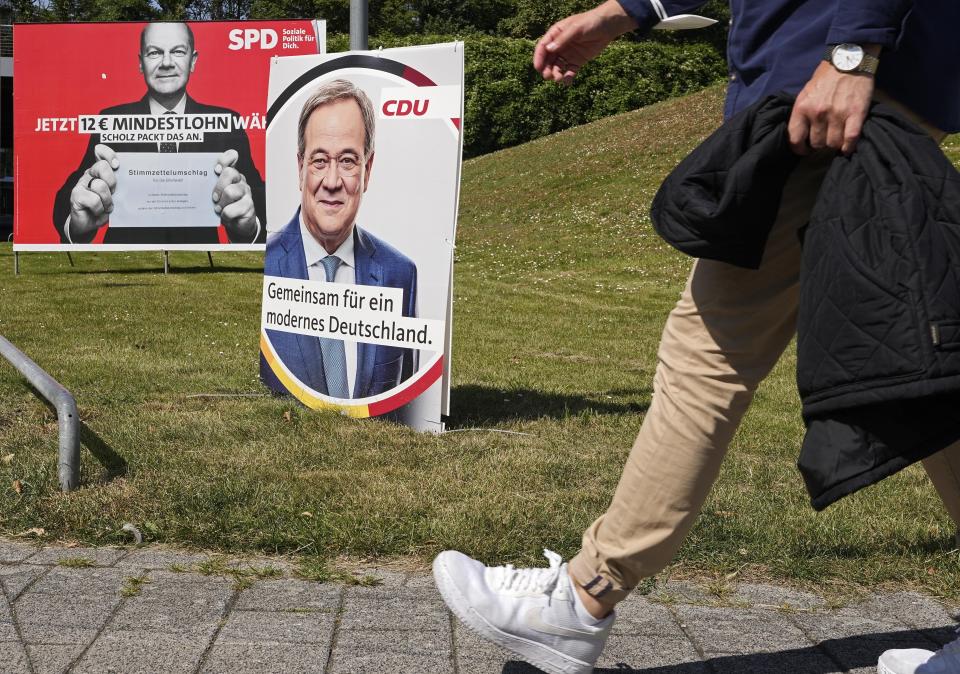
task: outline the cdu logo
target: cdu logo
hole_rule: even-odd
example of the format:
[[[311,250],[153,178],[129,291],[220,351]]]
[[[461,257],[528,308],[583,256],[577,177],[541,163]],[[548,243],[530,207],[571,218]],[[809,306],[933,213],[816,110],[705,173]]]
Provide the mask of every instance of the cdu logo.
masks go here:
[[[425,115],[429,108],[430,101],[427,99],[415,99],[411,100],[403,99],[392,99],[384,102],[382,108],[383,115],[389,117],[403,117],[411,115],[421,117]]]
[[[403,119],[408,120],[461,118],[462,99],[460,86],[452,85],[441,86],[395,87],[385,87],[381,90],[378,116],[382,119]]]

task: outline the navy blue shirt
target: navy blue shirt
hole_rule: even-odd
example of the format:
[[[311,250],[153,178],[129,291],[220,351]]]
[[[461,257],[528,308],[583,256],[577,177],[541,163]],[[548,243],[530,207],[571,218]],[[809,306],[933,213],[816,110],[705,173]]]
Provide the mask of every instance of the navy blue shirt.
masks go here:
[[[728,59],[730,78],[725,113],[728,117],[768,94],[780,91],[798,94],[824,57],[827,45],[842,43],[877,44],[883,46],[876,81],[878,87],[942,130],[949,132],[960,132],[960,0],[730,0],[732,18],[728,41]],[[618,0],[625,11],[639,23],[639,31],[648,32],[660,19],[650,0]],[[667,16],[695,12],[706,0],[659,0]]]

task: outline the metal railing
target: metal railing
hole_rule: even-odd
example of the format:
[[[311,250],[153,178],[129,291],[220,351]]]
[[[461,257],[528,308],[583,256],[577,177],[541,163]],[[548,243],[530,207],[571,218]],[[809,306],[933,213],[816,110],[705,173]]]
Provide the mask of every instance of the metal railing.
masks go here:
[[[79,486],[80,449],[80,420],[74,398],[70,392],[21,351],[6,339],[0,336],[0,354],[14,366],[28,381],[56,410],[59,426],[58,475],[61,489],[66,493],[75,489]]]

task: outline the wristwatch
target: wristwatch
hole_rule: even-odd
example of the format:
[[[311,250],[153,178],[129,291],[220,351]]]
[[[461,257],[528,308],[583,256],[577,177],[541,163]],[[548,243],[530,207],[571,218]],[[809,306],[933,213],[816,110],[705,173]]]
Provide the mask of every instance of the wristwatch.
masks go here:
[[[844,43],[833,45],[828,45],[826,53],[824,58],[838,70],[845,73],[860,72],[875,75],[879,64],[878,58],[865,52],[862,46],[849,43]]]

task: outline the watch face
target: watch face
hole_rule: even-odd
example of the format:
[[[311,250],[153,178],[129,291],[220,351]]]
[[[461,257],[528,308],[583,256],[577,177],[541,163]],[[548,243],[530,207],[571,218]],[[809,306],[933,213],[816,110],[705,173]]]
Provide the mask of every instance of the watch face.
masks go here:
[[[834,66],[839,70],[846,72],[855,70],[862,62],[864,53],[862,48],[858,45],[848,44],[840,44],[834,48],[831,60]]]

